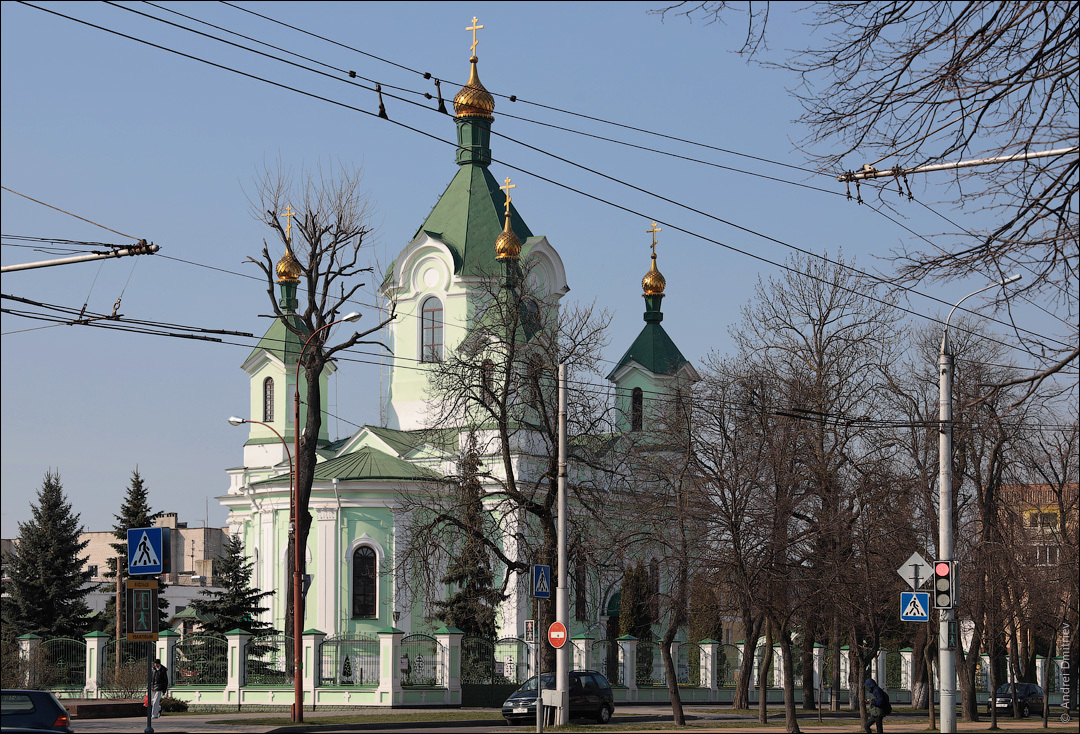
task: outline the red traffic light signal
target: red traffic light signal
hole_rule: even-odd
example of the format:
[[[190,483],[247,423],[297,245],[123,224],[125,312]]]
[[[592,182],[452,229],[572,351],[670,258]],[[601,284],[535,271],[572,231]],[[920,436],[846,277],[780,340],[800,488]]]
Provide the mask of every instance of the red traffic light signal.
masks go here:
[[[955,601],[955,581],[952,561],[939,561],[934,562],[934,607],[938,609],[953,609]]]

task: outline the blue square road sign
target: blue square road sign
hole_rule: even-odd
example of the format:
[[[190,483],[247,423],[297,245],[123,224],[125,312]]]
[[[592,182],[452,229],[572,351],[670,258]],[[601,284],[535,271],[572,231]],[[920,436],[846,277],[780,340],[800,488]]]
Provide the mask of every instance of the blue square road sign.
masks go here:
[[[551,567],[548,565],[533,565],[532,581],[533,597],[546,599],[551,597]]]
[[[164,529],[159,527],[136,528],[127,530],[128,560],[128,574],[132,576],[158,574],[163,573],[167,563],[166,558],[167,551],[164,541],[165,536]]]

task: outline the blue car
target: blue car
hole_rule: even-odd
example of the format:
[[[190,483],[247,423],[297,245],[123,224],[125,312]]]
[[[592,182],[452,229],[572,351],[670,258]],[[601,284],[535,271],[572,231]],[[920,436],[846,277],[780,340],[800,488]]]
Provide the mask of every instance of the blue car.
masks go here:
[[[51,692],[38,690],[3,689],[0,693],[0,725],[5,730],[32,730],[62,732],[70,732],[70,718],[65,708]]]

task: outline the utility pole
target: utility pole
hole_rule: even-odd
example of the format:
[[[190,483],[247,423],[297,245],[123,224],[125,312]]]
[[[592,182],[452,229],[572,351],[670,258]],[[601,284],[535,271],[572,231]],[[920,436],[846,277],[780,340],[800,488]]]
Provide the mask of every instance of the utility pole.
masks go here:
[[[954,361],[948,331],[951,317],[963,302],[974,295],[998,286],[1003,286],[1018,280],[1022,277],[1017,274],[979,289],[962,298],[953,308],[946,319],[939,358],[939,531],[938,560],[952,562],[954,550],[952,503],[953,474],[952,469],[953,437],[952,397]],[[941,709],[941,734],[956,734],[956,682],[955,661],[956,655],[950,628],[954,625],[955,613],[953,608],[939,609],[939,693]],[[954,596],[959,595],[954,581]]]
[[[566,488],[567,474],[566,451],[566,384],[565,363],[559,363],[558,368],[558,467],[557,489],[558,499],[557,549],[558,577],[556,592],[556,605],[555,620],[562,622],[569,631],[569,610],[567,580],[568,573],[567,552],[567,505]],[[556,649],[556,693],[558,700],[555,725],[569,724],[569,667],[570,645],[567,639],[562,646]]]

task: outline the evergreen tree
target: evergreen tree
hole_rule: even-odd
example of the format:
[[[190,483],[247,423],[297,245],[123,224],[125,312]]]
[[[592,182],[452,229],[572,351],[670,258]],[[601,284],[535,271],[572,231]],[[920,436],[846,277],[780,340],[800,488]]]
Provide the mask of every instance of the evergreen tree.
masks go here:
[[[203,598],[193,600],[191,606],[201,614],[214,617],[202,623],[206,633],[222,635],[237,628],[243,629],[256,636],[273,634],[276,630],[268,623],[261,621],[260,615],[270,608],[262,605],[265,598],[273,595],[273,591],[264,592],[252,585],[253,563],[245,557],[243,543],[238,536],[231,536],[227,542],[216,575],[223,591],[202,590]]]
[[[439,610],[436,617],[447,625],[459,628],[468,636],[494,638],[496,607],[505,598],[494,586],[494,577],[491,568],[489,555],[482,539],[486,535],[483,530],[486,514],[483,505],[483,492],[479,479],[480,460],[474,437],[470,436],[469,446],[461,460],[459,485],[461,521],[469,531],[462,534],[460,550],[451,561],[441,582],[454,585],[455,590],[445,602],[437,602]]]
[[[640,640],[653,640],[652,624],[653,622],[651,585],[648,571],[639,560],[635,566],[626,570],[624,574],[621,592],[619,624],[620,635],[631,635]]]
[[[32,633],[47,638],[80,636],[87,631],[90,608],[85,599],[92,589],[88,584],[92,576],[86,566],[87,558],[81,555],[90,541],[80,541],[81,524],[79,514],[74,512],[63,491],[59,474],[50,470],[46,474],[35,504],[31,504],[31,521],[19,524],[19,537],[14,552],[5,558],[5,580],[3,584],[3,632],[5,639]]]
[[[114,516],[115,520],[113,535],[119,541],[110,544],[115,553],[114,557],[108,560],[109,569],[104,576],[115,580],[119,571],[122,587],[127,575],[127,533],[128,529],[153,527],[161,512],[152,512],[148,497],[149,492],[137,467],[133,470],[131,480],[120,513]],[[107,603],[105,611],[106,623],[105,631],[112,637],[116,637],[116,598],[113,594]],[[160,629],[167,628],[168,604],[164,596],[165,584],[159,578],[159,607]]]

